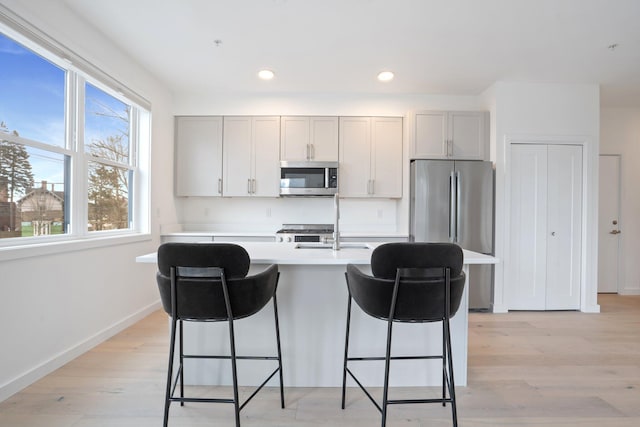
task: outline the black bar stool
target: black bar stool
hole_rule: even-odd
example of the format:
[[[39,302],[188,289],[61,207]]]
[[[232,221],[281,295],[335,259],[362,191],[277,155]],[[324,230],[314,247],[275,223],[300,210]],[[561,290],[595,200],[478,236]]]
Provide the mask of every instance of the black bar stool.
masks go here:
[[[181,406],[186,402],[230,403],[234,405],[236,427],[240,426],[239,412],[264,386],[275,374],[279,373],[281,407],[284,408],[284,397],[280,339],[276,292],[279,275],[277,264],[272,265],[262,272],[252,276],[247,276],[251,260],[245,249],[236,244],[164,243],[159,247],[157,281],[164,310],[171,316],[171,334],[163,426],[168,426],[169,407],[172,402],[180,402]],[[225,359],[231,361],[233,385],[233,398],[228,399],[208,398],[193,398],[184,396],[184,359]],[[251,316],[261,310],[270,300],[273,300],[277,352],[277,356],[236,356],[234,326],[234,321]],[[230,346],[230,355],[205,355],[183,354],[183,321],[196,322],[228,322]],[[248,360],[277,360],[277,367],[259,387],[241,404],[238,398],[238,387],[236,363],[237,359]],[[179,362],[174,380],[173,374],[177,329],[179,327]],[[174,392],[179,382],[181,394],[177,398]]]
[[[387,406],[395,404],[435,403],[451,404],[453,425],[457,427],[457,416],[449,321],[458,310],[464,290],[465,276],[462,270],[463,252],[457,245],[446,243],[391,243],[381,245],[374,250],[371,259],[372,276],[365,274],[354,265],[349,264],[345,274],[349,292],[346,329],[342,392],[342,409],[345,409],[346,379],[349,374],[381,413],[382,417],[382,427],[386,426]],[[390,360],[412,360],[442,359],[442,397],[434,399],[416,399],[394,400],[388,399]],[[442,322],[443,345],[441,354],[418,356],[391,356],[392,331],[394,322],[427,323]],[[351,309],[352,298],[364,312],[373,317],[388,321],[385,357],[348,357]],[[383,360],[385,364],[382,405],[380,406],[347,366],[349,362]]]

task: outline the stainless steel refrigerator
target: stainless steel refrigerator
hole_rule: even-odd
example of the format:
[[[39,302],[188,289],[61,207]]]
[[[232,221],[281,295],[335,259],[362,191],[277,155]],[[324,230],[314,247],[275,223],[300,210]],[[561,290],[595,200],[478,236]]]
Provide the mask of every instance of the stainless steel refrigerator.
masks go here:
[[[494,172],[492,163],[484,161],[450,160],[412,160],[410,171],[410,239],[414,241],[435,242],[453,242],[466,249],[485,254],[493,254],[494,236],[493,230],[494,218]],[[490,308],[493,297],[493,265],[475,265],[470,267],[469,278],[469,308],[473,310],[486,310]]]

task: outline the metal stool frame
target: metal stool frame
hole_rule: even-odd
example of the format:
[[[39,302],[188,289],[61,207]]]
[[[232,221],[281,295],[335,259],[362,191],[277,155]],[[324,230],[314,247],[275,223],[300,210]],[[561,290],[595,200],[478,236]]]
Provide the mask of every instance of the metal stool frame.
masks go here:
[[[352,298],[351,291],[349,291],[346,327],[342,390],[342,409],[345,409],[346,393],[346,380],[348,375],[353,379],[382,415],[381,426],[386,427],[387,410],[388,405],[403,404],[440,403],[445,407],[447,403],[451,403],[453,426],[457,427],[457,414],[451,344],[450,325],[450,268],[398,268],[396,274],[389,314],[387,320],[387,329],[386,352],[384,357],[348,357]],[[443,278],[444,293],[445,297],[443,310],[444,316],[436,321],[442,321],[443,335],[442,354],[438,355],[408,356],[391,356],[392,330],[396,311],[396,305],[401,286],[402,280],[436,279]],[[390,361],[395,360],[433,360],[442,359],[442,397],[435,399],[412,399],[392,400],[388,399],[388,395],[390,371]],[[385,360],[385,366],[382,405],[378,403],[348,367],[348,362],[365,361],[380,361]],[[347,283],[349,282],[348,274],[344,273]]]
[[[279,325],[276,292],[272,296],[273,301],[277,350],[278,356],[236,356],[234,325],[234,319],[231,307],[227,282],[223,268],[213,267],[182,267],[176,266],[170,268],[171,282],[171,330],[170,347],[165,402],[163,426],[168,427],[169,407],[172,402],[180,402],[181,407],[187,402],[230,403],[234,405],[236,427],[240,427],[240,412],[246,405],[264,386],[275,374],[279,374],[281,408],[285,408]],[[228,323],[230,346],[230,355],[202,355],[184,354],[183,343],[183,321],[204,321],[192,319],[184,319],[179,316],[177,303],[179,291],[178,281],[182,278],[205,281],[219,280],[223,290]],[[184,396],[184,359],[222,359],[231,360],[233,385],[233,398],[193,398]],[[244,402],[240,403],[238,395],[237,366],[236,360],[277,360],[278,366],[268,377]],[[173,370],[177,329],[179,329],[179,363],[175,378],[173,378]],[[180,397],[175,397],[175,391],[179,381],[180,385]]]

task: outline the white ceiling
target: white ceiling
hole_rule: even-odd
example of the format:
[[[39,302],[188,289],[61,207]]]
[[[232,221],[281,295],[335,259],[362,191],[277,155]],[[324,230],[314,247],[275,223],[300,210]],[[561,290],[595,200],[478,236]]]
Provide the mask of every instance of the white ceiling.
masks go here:
[[[244,92],[268,93],[431,94],[477,95],[497,81],[600,84],[602,104],[609,106],[640,106],[640,0],[108,0],[62,0],[72,9],[155,75],[177,94],[195,93]],[[261,81],[255,76],[262,67],[275,70],[276,78],[270,82]],[[390,83],[379,83],[375,77],[381,70],[393,70],[396,78]],[[614,51],[607,47],[617,43]],[[222,40],[216,48],[215,40]]]

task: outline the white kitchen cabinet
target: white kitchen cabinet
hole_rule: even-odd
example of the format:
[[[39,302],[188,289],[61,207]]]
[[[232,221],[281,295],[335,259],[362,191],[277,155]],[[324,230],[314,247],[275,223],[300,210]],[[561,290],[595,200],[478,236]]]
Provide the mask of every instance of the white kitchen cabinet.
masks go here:
[[[281,123],[280,160],[285,161],[338,161],[338,117],[317,117],[295,116],[282,116]]]
[[[175,187],[177,196],[222,196],[222,151],[223,147],[222,132],[223,119],[219,116],[181,116],[175,118]]]
[[[415,113],[414,120],[415,130],[413,143],[411,149],[411,158],[482,160],[489,160],[488,129],[488,112],[472,111],[424,111]]]
[[[339,192],[342,197],[371,197],[398,198],[402,197],[402,145],[403,133],[402,118],[396,117],[340,117],[340,125]]]
[[[505,265],[508,308],[512,310],[559,310],[580,309],[582,201],[582,146],[568,145],[511,144],[510,215],[508,258]]]
[[[279,162],[280,118],[271,116],[226,116],[224,120],[223,138],[224,142],[223,159],[223,196],[238,196],[279,197]]]

